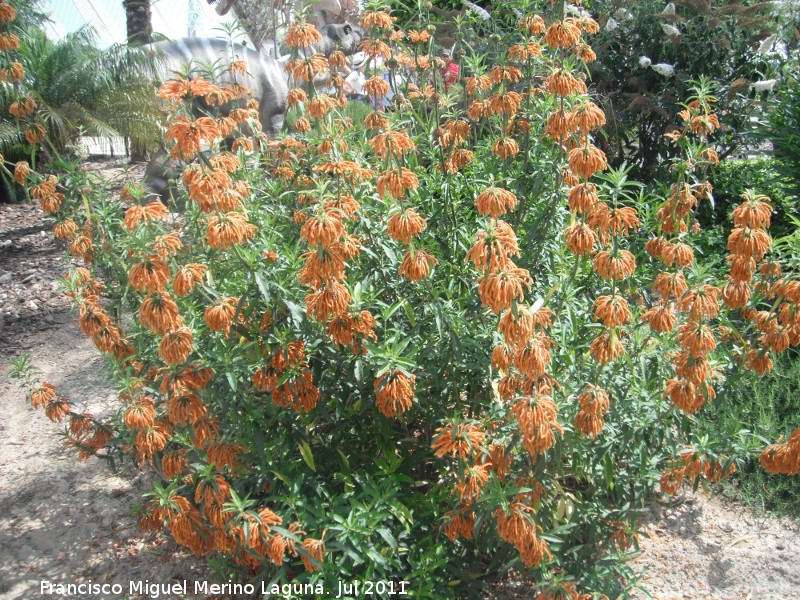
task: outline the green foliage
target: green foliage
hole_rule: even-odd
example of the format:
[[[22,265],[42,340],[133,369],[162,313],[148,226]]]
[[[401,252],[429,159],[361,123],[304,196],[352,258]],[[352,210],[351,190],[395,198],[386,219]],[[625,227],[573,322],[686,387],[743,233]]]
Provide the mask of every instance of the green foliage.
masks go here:
[[[800,66],[799,68],[796,55],[793,63],[784,69],[777,93],[771,103],[771,108],[760,136],[769,140],[772,146],[772,154],[776,161],[775,168],[786,183],[786,188],[795,198],[800,197],[800,99],[797,92],[800,81]],[[799,212],[795,204],[795,215]]]
[[[157,107],[152,89],[142,83],[142,75],[152,68],[146,53],[121,46],[101,51],[95,47],[94,35],[89,27],[82,29],[57,42],[50,41],[39,27],[36,15],[22,11],[14,22],[20,41],[18,59],[25,71],[25,79],[17,86],[4,86],[0,95],[0,152],[10,156],[30,155],[30,149],[16,120],[8,115],[8,105],[28,91],[38,106],[35,119],[46,127],[50,138],[51,154],[61,153],[81,135],[102,137],[125,136],[136,142],[154,140],[158,134]]]
[[[686,97],[691,80],[704,76],[717,82],[718,109],[724,132],[716,141],[723,156],[747,141],[744,136],[751,130],[750,118],[759,107],[749,85],[757,80],[770,79],[779,70],[780,58],[774,55],[766,56],[758,53],[759,42],[778,31],[779,23],[771,4],[748,2],[736,3],[678,2],[675,15],[663,14],[665,4],[662,0],[628,1],[602,1],[588,3],[586,7],[599,16],[602,29],[594,45],[598,60],[589,65],[592,80],[603,101],[608,119],[606,151],[612,164],[627,160],[636,165],[639,175],[648,180],[659,174],[666,160],[675,153],[662,135],[683,125],[677,115],[680,99]],[[652,65],[669,64],[675,68],[674,75],[667,77],[655,71]],[[650,60],[650,65],[639,63],[643,56]],[[612,18],[617,25],[612,31],[608,24]],[[669,28],[677,28],[679,35],[669,34]]]
[[[791,233],[797,228],[788,216],[800,217],[800,199],[792,189],[791,180],[784,175],[776,158],[757,158],[725,161],[714,169],[711,176],[714,198],[714,206],[706,205],[700,212],[699,217],[703,226],[725,226],[729,221],[730,213],[742,200],[742,194],[748,190],[758,190],[760,194],[768,196],[775,211],[772,218],[770,233],[777,238]]]
[[[761,332],[717,297],[728,276],[719,263],[692,257],[706,237],[693,229],[694,205],[710,200],[705,172],[715,161],[708,137],[716,127],[683,129],[664,184],[647,188],[633,179],[631,165],[609,168],[589,136],[600,121],[578,77],[585,67],[574,39],[543,41],[544,20],[531,18],[527,29],[511,29],[516,18],[504,13],[495,33],[483,40],[462,20],[457,27],[464,62],[478,79],[445,91],[435,65],[409,70],[388,111],[363,115],[364,106],[345,106],[307,85],[303,132],[227,153],[213,119],[196,118],[190,99],[172,105],[168,138],[178,162],[181,211],[146,203],[142,187],[132,186],[118,200],[70,159],[53,161],[65,198],[45,193],[38,172],[25,179],[71,238],[70,252],[87,263],[66,284],[80,308],[82,328],[107,355],[123,401],[103,451],[130,449],[136,462],[163,475],[150,495],[143,525],[168,530],[177,542],[210,559],[221,576],[280,582],[325,582],[331,590],[339,580],[407,580],[417,598],[480,598],[484,584],[513,568],[537,582],[536,589],[626,596],[636,579],[623,560],[634,544],[638,519],[658,481],[667,492],[675,472],[692,483],[721,477],[733,461],[760,451],[755,434],[710,435],[695,413],[721,409],[714,391],[725,373],[730,387],[747,380],[748,372],[734,368],[745,347],[757,352]],[[710,123],[715,102],[707,79],[691,83],[686,122]],[[373,31],[408,56],[437,53],[436,42],[405,42]],[[764,234],[741,246],[746,263],[764,247]],[[745,289],[772,283],[771,275],[755,274]],[[754,292],[749,308],[771,310],[768,301]],[[669,326],[653,326],[652,312],[668,313]],[[578,39],[582,31],[567,21],[561,34]],[[562,6],[548,5],[547,20],[562,17]],[[644,250],[650,239],[663,242],[661,254]]]
[[[797,416],[800,412],[800,354],[793,350],[776,360],[774,371],[757,382],[744,382],[728,388],[717,411],[702,415],[703,426],[713,435],[740,435],[743,430],[756,431],[767,441],[773,442],[781,438],[786,439],[797,426]],[[726,494],[739,499],[761,511],[773,511],[800,520],[800,479],[770,474],[764,471],[755,456],[744,456],[738,466],[738,473],[722,485]]]

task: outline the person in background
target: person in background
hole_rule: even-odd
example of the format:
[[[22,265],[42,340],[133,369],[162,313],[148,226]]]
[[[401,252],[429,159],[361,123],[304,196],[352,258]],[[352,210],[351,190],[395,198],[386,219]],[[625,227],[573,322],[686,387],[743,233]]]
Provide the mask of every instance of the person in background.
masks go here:
[[[366,59],[365,53],[360,52],[353,55],[352,60],[352,70],[345,80],[343,89],[349,99],[355,100],[363,102],[367,102],[367,98],[364,92],[363,86],[366,81],[365,73]]]
[[[440,74],[443,78],[445,91],[447,91],[450,85],[457,82],[459,78],[459,73],[460,69],[458,64],[453,60],[452,53],[449,49],[445,49],[441,54],[441,58],[444,62],[444,67],[440,70]]]

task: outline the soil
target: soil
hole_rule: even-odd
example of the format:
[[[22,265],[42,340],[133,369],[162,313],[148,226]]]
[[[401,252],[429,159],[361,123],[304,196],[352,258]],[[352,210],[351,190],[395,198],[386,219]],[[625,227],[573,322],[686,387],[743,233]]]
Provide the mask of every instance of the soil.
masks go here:
[[[148,476],[126,465],[115,473],[105,461],[76,462],[74,454],[63,446],[60,426],[49,421],[42,411],[32,409],[14,381],[5,380],[14,359],[29,352],[32,364],[41,369],[40,380],[52,383],[81,409],[103,416],[118,407],[117,394],[104,375],[102,358],[77,327],[75,316],[56,282],[70,266],[63,247],[50,234],[51,225],[38,208],[27,204],[0,204],[0,402],[5,414],[0,429],[0,600],[25,600],[40,598],[41,581],[65,582],[123,583],[139,580],[164,583],[185,580],[214,580],[204,562],[182,552],[174,543],[138,531],[136,514],[145,501],[141,496],[151,488]],[[800,530],[798,523],[768,515],[760,516],[738,503],[697,492],[670,506],[654,502],[645,520],[640,555],[628,563],[636,572],[645,572],[634,598],[677,599],[771,599],[800,597]],[[504,598],[532,598],[529,584],[507,583],[497,595]],[[94,166],[122,177],[121,165],[109,160]]]

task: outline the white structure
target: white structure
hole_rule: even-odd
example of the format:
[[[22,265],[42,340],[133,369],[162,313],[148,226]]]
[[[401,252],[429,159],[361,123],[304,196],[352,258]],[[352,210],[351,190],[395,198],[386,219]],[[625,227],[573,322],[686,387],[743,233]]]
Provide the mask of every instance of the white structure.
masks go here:
[[[40,0],[40,5],[45,13],[49,13],[51,20],[44,28],[49,38],[57,40],[85,25],[91,26],[95,30],[98,47],[106,48],[116,43],[124,43],[126,39],[126,19],[122,0]],[[207,0],[151,0],[153,33],[161,34],[171,39],[186,37],[224,37],[220,25],[233,23],[235,19],[232,12],[222,18],[217,14],[213,6],[208,4]]]

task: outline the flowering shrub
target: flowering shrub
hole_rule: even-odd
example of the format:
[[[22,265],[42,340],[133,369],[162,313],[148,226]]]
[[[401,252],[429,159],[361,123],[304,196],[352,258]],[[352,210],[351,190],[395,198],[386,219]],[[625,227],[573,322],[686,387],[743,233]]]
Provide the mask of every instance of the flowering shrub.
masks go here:
[[[684,126],[669,135],[678,152],[666,198],[651,197],[622,170],[611,170],[592,137],[605,120],[587,90],[582,70],[595,56],[587,42],[599,27],[591,17],[565,17],[553,8],[553,15],[524,15],[501,63],[477,65],[459,90],[444,91],[434,41],[423,27],[401,33],[388,12],[367,11],[360,22],[372,34],[362,47],[371,63],[384,59],[389,77],[373,76],[364,86],[376,107],[391,90],[390,111],[372,111],[361,124],[346,119],[341,56],[301,55],[314,39],[314,30],[298,22],[288,33],[295,133],[271,141],[258,134],[256,103],[242,96],[233,62],[228,86],[195,80],[165,84],[159,94],[172,102],[166,138],[173,157],[185,160],[180,177],[186,210],[173,213],[134,185],[123,191],[121,203],[77,168],[59,178],[16,163],[15,177],[56,221],[54,232],[85,265],[72,270],[65,285],[79,307],[81,330],[105,353],[121,389],[119,419],[108,424],[79,413],[47,383],[32,390],[31,402],[68,426],[68,439],[83,455],[124,454],[160,475],[141,523],[145,529],[163,530],[197,554],[224,556],[226,569],[263,581],[335,582],[347,578],[406,580],[417,597],[463,597],[476,587],[468,582],[513,566],[531,572],[542,598],[620,594],[630,573],[619,558],[635,547],[638,514],[657,482],[666,494],[732,473],[742,440],[710,439],[697,430],[694,413],[714,409],[715,394],[732,371],[769,371],[774,354],[800,342],[800,285],[769,260],[769,200],[753,193],[734,211],[728,274],[711,273],[695,258],[696,206],[712,197],[705,173],[719,161],[710,141],[719,124],[707,86],[699,84],[680,114]],[[797,433],[762,452],[767,469],[791,474],[800,468]],[[197,95],[225,108],[197,118],[190,105]],[[334,93],[321,93],[310,82],[328,73]],[[224,150],[224,137],[234,137],[234,151]]]

